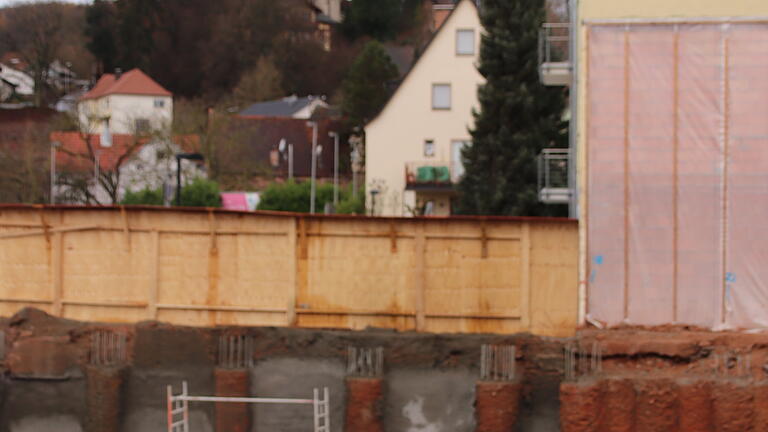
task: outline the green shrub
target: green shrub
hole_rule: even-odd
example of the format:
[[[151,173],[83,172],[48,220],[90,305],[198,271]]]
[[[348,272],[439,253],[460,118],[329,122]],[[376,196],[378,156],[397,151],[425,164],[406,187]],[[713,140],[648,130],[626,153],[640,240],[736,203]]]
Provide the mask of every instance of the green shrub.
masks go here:
[[[191,207],[221,207],[220,191],[218,183],[212,180],[201,178],[195,178],[192,182],[187,184],[182,187],[181,198],[181,205]]]
[[[306,213],[310,211],[311,182],[298,183],[290,181],[286,183],[274,183],[268,186],[260,195],[258,210],[264,210],[298,212]],[[342,213],[349,214],[353,213],[364,214],[364,195],[359,193],[357,197],[352,197],[350,188],[340,188],[339,193],[339,203],[336,213]],[[329,183],[317,183],[315,206],[315,213],[323,213],[326,203],[333,203],[333,185]]]
[[[164,204],[163,199],[163,194],[161,189],[152,189],[146,188],[136,192],[127,191],[121,203],[124,205],[157,205],[161,206]]]

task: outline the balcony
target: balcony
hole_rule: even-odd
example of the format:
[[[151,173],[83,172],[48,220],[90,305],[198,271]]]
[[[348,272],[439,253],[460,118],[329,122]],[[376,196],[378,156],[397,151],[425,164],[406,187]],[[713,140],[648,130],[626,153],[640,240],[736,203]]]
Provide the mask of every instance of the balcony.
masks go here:
[[[572,64],[570,57],[570,25],[567,23],[544,23],[540,29],[539,40],[539,73],[541,82],[545,85],[550,86],[566,86],[571,84]]]
[[[568,174],[569,164],[569,149],[553,148],[548,149],[543,149],[541,153],[538,157],[538,182],[539,200],[544,203],[549,204],[568,204],[571,197],[571,190],[569,186],[569,178]]]
[[[406,186],[406,190],[440,192],[453,192],[454,186],[461,174],[454,166],[453,168],[449,162],[427,162],[421,161],[406,163],[405,170]]]

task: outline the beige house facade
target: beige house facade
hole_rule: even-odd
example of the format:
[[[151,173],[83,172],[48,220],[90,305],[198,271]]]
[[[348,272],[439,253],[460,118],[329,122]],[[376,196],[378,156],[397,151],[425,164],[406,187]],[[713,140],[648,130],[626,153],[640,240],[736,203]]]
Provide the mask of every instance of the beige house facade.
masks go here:
[[[472,0],[462,0],[456,6],[380,114],[365,127],[366,205],[369,214],[383,216],[450,215],[456,185],[462,174],[461,149],[470,143],[469,129],[473,126],[472,110],[478,106],[477,89],[484,81],[477,68],[480,43],[481,27],[478,10]]]
[[[170,131],[173,109],[173,99],[171,93],[137,68],[121,74],[104,74],[92,89],[83,96],[78,103],[78,115],[82,132],[101,134],[104,144],[111,145],[111,135],[116,134],[166,133]]]

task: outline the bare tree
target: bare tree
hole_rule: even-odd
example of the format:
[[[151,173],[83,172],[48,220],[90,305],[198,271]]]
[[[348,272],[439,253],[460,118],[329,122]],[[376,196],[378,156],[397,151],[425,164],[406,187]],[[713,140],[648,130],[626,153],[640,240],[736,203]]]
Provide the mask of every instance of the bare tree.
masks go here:
[[[35,106],[42,106],[45,101],[47,76],[50,64],[55,60],[62,40],[63,18],[61,3],[51,2],[49,3],[25,3],[19,4],[7,10],[5,20],[5,36],[8,40],[8,46],[16,50],[29,65],[33,75],[35,86]]]

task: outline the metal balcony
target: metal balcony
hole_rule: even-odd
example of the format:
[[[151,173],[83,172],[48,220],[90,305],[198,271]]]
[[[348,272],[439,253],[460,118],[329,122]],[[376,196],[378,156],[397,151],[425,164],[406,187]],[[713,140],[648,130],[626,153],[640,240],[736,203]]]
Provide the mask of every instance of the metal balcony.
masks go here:
[[[571,84],[572,64],[570,57],[570,25],[567,23],[544,23],[540,29],[539,40],[539,73],[541,82],[545,85],[552,86],[566,86]]]
[[[544,203],[551,204],[568,204],[570,200],[572,191],[569,187],[568,169],[570,156],[569,149],[553,148],[548,149],[543,149],[538,158],[538,188],[539,200]]]
[[[460,176],[459,170],[448,162],[421,162],[409,162],[405,164],[405,168],[406,190],[440,192],[438,191],[448,192],[453,191],[455,184]]]

